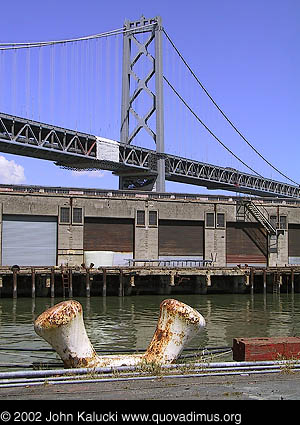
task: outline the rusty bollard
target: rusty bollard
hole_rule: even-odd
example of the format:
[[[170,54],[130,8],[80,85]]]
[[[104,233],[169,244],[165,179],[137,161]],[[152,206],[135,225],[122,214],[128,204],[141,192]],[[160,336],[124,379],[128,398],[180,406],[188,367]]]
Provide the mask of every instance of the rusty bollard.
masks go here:
[[[160,313],[156,329],[152,339],[145,353],[129,355],[110,355],[98,356],[95,351],[87,335],[83,320],[83,312],[81,304],[77,301],[73,300],[64,301],[48,309],[37,318],[34,324],[34,328],[37,334],[46,340],[56,351],[63,361],[66,368],[86,367],[90,368],[112,366],[112,367],[137,365],[142,362],[162,364],[172,363],[179,357],[184,347],[205,325],[205,320],[199,312],[187,305],[174,299],[166,299],[160,305]]]

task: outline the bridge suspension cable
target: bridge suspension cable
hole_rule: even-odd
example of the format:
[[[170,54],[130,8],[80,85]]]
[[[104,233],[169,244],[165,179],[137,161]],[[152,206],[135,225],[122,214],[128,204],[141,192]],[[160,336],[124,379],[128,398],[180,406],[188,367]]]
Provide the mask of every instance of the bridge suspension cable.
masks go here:
[[[250,170],[260,177],[263,177],[256,171],[247,164],[240,158],[222,142],[213,132],[200,118],[188,104],[173,86],[165,76],[163,78],[169,86],[178,97],[194,116],[201,124],[218,142],[220,144],[233,156],[240,162]]]
[[[125,30],[123,27],[118,29],[102,33],[70,39],[58,40],[49,41],[31,42],[22,42],[18,43],[12,42],[4,43],[0,43],[0,50],[10,50],[17,49],[32,48],[53,45],[71,43],[82,41],[85,41],[122,34],[124,34],[133,30]],[[141,30],[146,29],[153,26],[153,24],[148,24],[143,26],[138,29]]]
[[[218,110],[230,125],[255,153],[265,162],[273,169],[280,174],[280,175],[296,185],[300,185],[299,184],[282,172],[263,156],[247,139],[227,116],[221,108],[216,102],[198,78],[186,61],[171,39],[167,32],[163,29],[164,34],[180,58],[191,74],[200,86],[201,88],[208,97],[213,104]],[[253,170],[234,154],[214,135],[214,136],[229,152],[250,169]],[[193,111],[191,111],[200,122],[202,121],[195,115]],[[168,81],[166,80],[170,86],[174,92],[174,88],[170,85]],[[189,109],[188,105],[181,99]],[[178,96],[180,94],[176,93]],[[207,128],[208,132],[210,130]],[[259,175],[256,171],[255,173]],[[204,123],[201,124],[204,125]]]

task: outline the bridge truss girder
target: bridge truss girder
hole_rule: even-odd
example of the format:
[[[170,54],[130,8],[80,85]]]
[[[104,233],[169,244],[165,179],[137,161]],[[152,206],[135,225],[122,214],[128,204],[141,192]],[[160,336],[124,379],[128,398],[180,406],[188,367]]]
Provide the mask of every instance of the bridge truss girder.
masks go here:
[[[136,177],[139,182],[144,181],[144,186],[138,186],[142,189],[158,175],[158,162],[163,159],[165,166],[165,180],[206,187],[210,189],[219,189],[261,196],[275,196],[289,198],[300,198],[300,187],[241,172],[235,169],[217,166],[167,154],[158,153],[153,150],[123,143],[118,143],[119,161],[101,160],[97,159],[97,137],[92,135],[0,113],[0,151],[7,153],[38,158],[53,161],[59,166],[72,169],[93,170],[98,169],[109,170],[119,175]]]

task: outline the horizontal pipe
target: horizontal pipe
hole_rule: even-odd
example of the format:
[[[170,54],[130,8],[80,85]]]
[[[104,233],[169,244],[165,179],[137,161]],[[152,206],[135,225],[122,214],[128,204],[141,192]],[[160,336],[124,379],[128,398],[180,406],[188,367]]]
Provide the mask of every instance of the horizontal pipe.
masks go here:
[[[247,362],[225,362],[197,363],[175,364],[161,365],[161,369],[177,369],[183,367],[188,368],[210,369],[216,368],[221,370],[227,367],[236,369],[240,367],[256,366],[293,366],[297,367],[300,362],[298,363],[288,360],[280,360],[278,361],[269,361]],[[0,372],[0,379],[22,378],[47,377],[61,375],[71,375],[76,376],[91,373],[91,368],[71,368],[69,369],[54,369],[50,370],[28,371]],[[119,367],[104,367],[94,368],[92,372],[96,373],[122,372],[129,371],[142,371],[138,366],[121,366]]]
[[[197,357],[206,356],[223,353],[224,354],[228,354],[232,352],[231,347],[230,350],[226,349],[221,349],[207,350],[203,350],[198,352],[194,352],[191,354],[184,354],[180,356],[180,359],[192,358]]]
[[[214,376],[216,375],[211,372],[218,372],[221,370],[222,372],[239,371],[241,374],[249,371],[258,370],[271,370],[271,369],[280,371],[284,370],[281,365],[268,365],[264,366],[256,366],[234,367],[236,366],[223,368],[222,369],[218,368],[209,368],[209,375]],[[74,380],[74,375],[70,376],[61,376],[47,377],[47,382],[55,381],[60,380]],[[27,384],[29,380],[25,378],[23,379],[9,379],[9,384],[10,383],[22,383]],[[188,371],[196,373],[200,376],[204,369],[190,368]],[[45,379],[42,377],[38,378],[31,378],[29,382],[45,382]],[[141,372],[128,371],[130,372],[124,374],[127,378],[129,374],[131,376],[137,375],[141,375]],[[86,378],[90,377],[90,373],[83,375],[77,377],[82,381],[82,378],[86,377]],[[300,369],[300,364],[293,364],[293,370]],[[109,376],[113,377],[116,375],[113,373],[105,374],[105,378]],[[0,385],[8,383],[4,381],[0,381]],[[172,376],[177,376],[179,375],[174,373]]]
[[[122,377],[117,378],[91,379],[63,380],[51,381],[51,385],[66,384],[78,384],[97,383],[120,382],[152,380],[157,379],[161,379],[161,376],[153,375],[151,376]],[[237,371],[224,371],[226,372],[209,373],[211,372],[204,373],[188,374],[164,375],[164,378],[190,378],[207,377],[205,376],[214,377],[234,375],[241,375],[241,372]],[[39,382],[31,382],[11,384],[1,384],[0,388],[15,387],[21,387],[25,385],[26,387],[33,386],[38,386],[46,384],[43,380]],[[280,373],[282,369],[276,368],[277,369],[265,370],[248,370],[247,375],[259,374],[274,373]],[[296,371],[298,370],[293,368],[291,371]]]
[[[0,368],[32,368],[33,366],[33,364],[27,364],[21,363],[23,364],[19,363],[15,364],[11,363],[5,364],[7,363],[0,363]]]
[[[4,347],[0,347],[0,351],[8,351],[41,352],[55,352],[55,350],[51,348],[18,348]],[[126,349],[108,350],[104,350],[98,349],[97,346],[94,347],[97,352],[106,353],[116,354],[121,353],[133,353],[144,352],[147,350],[145,349]],[[232,349],[232,347],[228,346],[222,346],[220,347],[215,347],[193,348],[184,348],[183,351],[194,351],[194,352],[206,350]]]
[[[35,362],[31,364],[1,364],[0,362],[0,367],[13,368],[33,368],[37,366],[42,367],[50,366],[52,367],[56,367],[60,368],[61,367],[61,363],[55,363],[47,362],[43,363],[37,362]],[[204,350],[202,352],[183,355],[180,356],[180,359],[195,358],[195,357],[208,356],[216,354],[228,354],[232,351],[228,351],[223,349],[217,350],[212,350],[208,351]],[[43,359],[45,359],[44,356]]]

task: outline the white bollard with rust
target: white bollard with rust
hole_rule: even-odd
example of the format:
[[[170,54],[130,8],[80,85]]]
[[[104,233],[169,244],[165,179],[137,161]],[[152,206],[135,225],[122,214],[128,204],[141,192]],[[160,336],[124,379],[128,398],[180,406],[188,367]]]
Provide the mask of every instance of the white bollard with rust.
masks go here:
[[[74,300],[64,301],[50,308],[41,314],[36,320],[34,324],[34,328],[37,334],[45,339],[56,351],[64,362],[64,366],[68,368],[85,367],[101,367],[112,366],[112,367],[137,365],[142,362],[151,363],[166,364],[174,362],[180,355],[184,347],[205,325],[205,320],[201,314],[189,306],[183,303],[173,299],[167,299],[162,302],[160,306],[160,314],[154,335],[145,353],[141,354],[125,355],[110,355],[98,356],[95,351],[86,333],[83,318],[83,313],[81,304]]]

